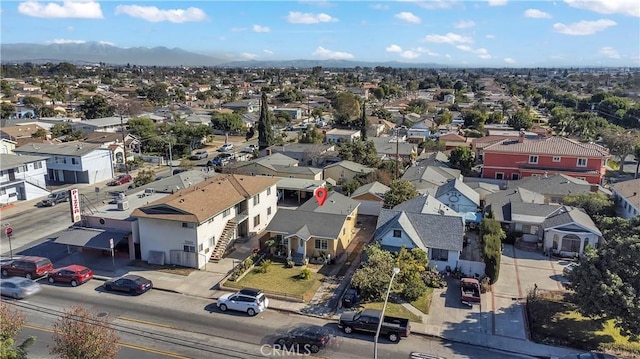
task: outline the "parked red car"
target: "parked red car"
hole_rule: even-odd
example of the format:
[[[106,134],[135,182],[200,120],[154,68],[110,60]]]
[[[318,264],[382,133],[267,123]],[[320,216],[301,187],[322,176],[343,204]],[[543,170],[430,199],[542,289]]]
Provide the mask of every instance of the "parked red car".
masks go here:
[[[51,283],[59,282],[70,283],[74,287],[80,284],[82,284],[92,279],[93,278],[93,274],[92,270],[84,266],[78,265],[71,265],[61,268],[55,269],[49,273],[48,280]]]
[[[1,272],[2,276],[22,276],[28,279],[36,278],[46,276],[53,268],[52,262],[48,258],[33,256],[27,256],[12,260],[6,262],[1,265]]]
[[[133,180],[132,176],[128,174],[124,174],[119,176],[113,180],[107,183],[107,185],[111,186],[115,186],[124,184],[132,181]]]

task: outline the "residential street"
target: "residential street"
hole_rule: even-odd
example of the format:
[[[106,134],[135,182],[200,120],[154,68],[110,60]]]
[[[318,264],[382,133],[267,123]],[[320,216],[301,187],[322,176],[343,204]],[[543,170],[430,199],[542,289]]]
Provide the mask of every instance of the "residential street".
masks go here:
[[[33,357],[47,357],[50,333],[45,328],[50,328],[65,308],[79,303],[78,298],[82,298],[82,303],[98,312],[107,314],[114,328],[118,329],[123,345],[120,357],[153,357],[194,358],[221,355],[232,358],[250,358],[275,356],[265,344],[272,344],[278,334],[298,325],[311,324],[326,326],[337,336],[328,348],[316,356],[327,358],[361,358],[373,350],[372,336],[364,335],[346,336],[338,330],[333,321],[282,313],[270,310],[255,317],[248,317],[244,314],[221,313],[210,300],[154,290],[137,297],[103,292],[100,281],[93,280],[79,287],[43,284],[43,292],[27,300],[7,302],[23,310],[28,319],[28,328],[21,336],[35,335],[40,339],[32,350]],[[414,352],[435,354],[445,358],[509,358],[513,357],[479,347],[432,340],[415,334],[397,344],[393,344],[381,339],[379,349],[379,358],[403,358]]]

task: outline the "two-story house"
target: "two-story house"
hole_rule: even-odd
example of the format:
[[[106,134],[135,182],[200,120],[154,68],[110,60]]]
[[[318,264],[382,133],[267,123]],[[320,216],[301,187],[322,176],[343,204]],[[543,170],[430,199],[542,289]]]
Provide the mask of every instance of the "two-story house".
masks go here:
[[[40,156],[21,156],[10,154],[0,153],[0,203],[9,203],[24,200],[31,200],[50,194],[46,189],[46,179],[47,169],[46,164],[47,158]]]
[[[334,129],[333,129],[326,132],[326,143],[348,143],[352,142],[361,137],[361,132],[358,130]]]
[[[165,262],[188,267],[203,268],[210,259],[220,260],[230,244],[238,237],[248,237],[265,229],[278,211],[276,183],[278,179],[260,176],[221,175],[213,177],[138,208],[132,212],[131,216],[138,219],[138,232],[133,234],[139,236],[141,259],[147,261],[153,258],[163,257]]]
[[[610,186],[616,200],[619,216],[628,219],[636,217],[640,215],[640,179],[630,180],[616,183]]]
[[[86,134],[97,131],[104,132],[118,132],[122,131],[123,125],[124,127],[127,123],[129,119],[128,117],[111,116],[113,117],[98,118],[73,122],[72,121],[71,126],[74,131],[80,131]]]
[[[605,148],[599,145],[591,143],[583,143],[557,136],[529,140],[522,134],[516,139],[508,139],[495,143],[484,148],[484,162],[482,170],[482,177],[507,180],[516,180],[524,177],[563,174],[587,181],[592,184],[601,184],[606,170],[606,163],[610,156],[609,151]]]
[[[98,144],[92,144],[79,141],[74,141],[57,144],[43,143],[37,143],[28,144],[17,148],[13,151],[19,155],[26,155],[42,157],[46,157],[47,181],[53,182],[72,183],[86,183],[91,184],[98,183],[114,177],[112,153],[108,148],[103,148]]]
[[[435,198],[460,214],[474,222],[479,222],[482,217],[480,209],[480,195],[461,180],[455,179],[439,187],[436,191]]]

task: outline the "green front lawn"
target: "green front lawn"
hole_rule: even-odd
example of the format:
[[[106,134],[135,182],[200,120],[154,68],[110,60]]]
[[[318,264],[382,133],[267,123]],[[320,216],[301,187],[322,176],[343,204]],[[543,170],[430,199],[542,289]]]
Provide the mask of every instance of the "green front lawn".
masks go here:
[[[224,285],[228,287],[239,288],[237,289],[248,287],[260,289],[267,293],[291,297],[304,300],[306,302],[311,300],[319,288],[324,277],[323,275],[312,271],[310,280],[302,280],[297,278],[302,268],[303,267],[286,268],[283,263],[272,262],[268,273],[255,273],[253,270],[248,273],[238,282],[227,280]]]
[[[569,301],[568,294],[561,292],[550,292],[548,293],[540,293],[536,298],[529,300],[527,309],[531,330],[532,339],[537,342],[550,345],[558,345],[571,347],[584,350],[591,350],[598,349],[600,345],[624,345],[627,349],[640,352],[640,342],[630,342],[628,337],[622,336],[619,330],[614,327],[612,320],[601,319],[594,319],[582,316],[577,310],[577,306]]]
[[[385,311],[385,315],[406,318],[413,322],[422,323],[422,318],[411,312],[400,304],[390,302],[389,300]],[[363,308],[371,308],[381,310],[383,306],[384,302],[372,302],[363,304]]]
[[[426,292],[420,297],[414,301],[413,300],[410,304],[425,314],[429,314],[429,310],[431,303],[433,291],[434,289],[430,287],[428,287]]]

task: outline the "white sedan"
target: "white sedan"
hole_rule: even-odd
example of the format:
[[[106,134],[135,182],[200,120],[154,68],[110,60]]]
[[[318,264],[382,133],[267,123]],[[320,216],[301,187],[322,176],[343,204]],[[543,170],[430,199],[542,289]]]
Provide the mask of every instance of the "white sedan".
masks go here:
[[[223,145],[219,148],[220,153],[221,152],[225,152],[229,151],[233,149],[233,144],[228,143]]]

